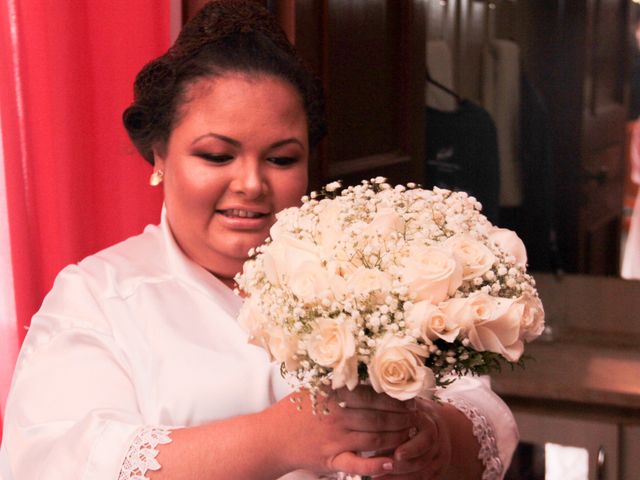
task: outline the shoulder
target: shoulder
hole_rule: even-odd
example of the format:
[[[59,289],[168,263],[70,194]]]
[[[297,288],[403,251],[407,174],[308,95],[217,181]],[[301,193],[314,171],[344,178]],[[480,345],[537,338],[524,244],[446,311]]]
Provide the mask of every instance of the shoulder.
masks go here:
[[[89,256],[83,259],[77,264],[68,265],[57,276],[52,289],[47,297],[60,296],[69,299],[69,295],[81,293],[78,291],[83,289],[85,294],[90,293],[94,298],[125,297],[129,295],[142,283],[159,281],[171,276],[167,264],[167,250],[161,229],[155,225],[148,225],[141,234],[134,236]]]
[[[30,331],[47,331],[49,335],[70,329],[108,333],[112,330],[114,318],[111,311],[119,305],[124,305],[138,290],[141,284],[165,281],[171,278],[166,259],[167,255],[161,228],[151,224],[143,232],[85,258],[78,263],[69,265],[59,272],[50,291],[46,295],[40,308],[32,319]]]
[[[96,288],[104,295],[127,296],[133,288],[141,283],[157,281],[169,275],[167,246],[161,229],[155,225],[148,225],[142,234],[134,236],[83,259],[76,267],[78,273],[93,283]]]

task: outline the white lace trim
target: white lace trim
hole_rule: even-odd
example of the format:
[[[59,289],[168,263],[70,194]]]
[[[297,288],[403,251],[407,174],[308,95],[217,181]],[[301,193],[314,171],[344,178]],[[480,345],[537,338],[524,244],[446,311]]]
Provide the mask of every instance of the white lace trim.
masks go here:
[[[477,440],[480,446],[478,458],[482,461],[484,468],[482,480],[496,480],[502,478],[504,467],[500,458],[494,431],[487,418],[480,413],[477,409],[463,400],[450,398],[446,400],[464,414],[471,422],[473,426],[473,433]]]
[[[149,480],[146,476],[147,471],[151,470],[153,471],[158,470],[162,467],[155,458],[159,453],[156,447],[161,444],[171,443],[170,430],[160,427],[145,426],[138,430],[123,462],[118,480]]]

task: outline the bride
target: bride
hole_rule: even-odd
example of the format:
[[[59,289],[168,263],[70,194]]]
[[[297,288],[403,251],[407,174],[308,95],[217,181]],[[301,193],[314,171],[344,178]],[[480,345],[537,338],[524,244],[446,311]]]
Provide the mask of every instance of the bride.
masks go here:
[[[279,210],[297,204],[307,188],[308,161],[325,132],[322,92],[268,12],[251,0],[222,0],[208,4],[185,28],[169,52],[145,66],[136,79],[134,103],[124,112],[124,124],[136,148],[153,167],[150,184],[164,187],[164,204],[159,225],[149,225],[144,232],[63,269],[33,320],[19,357],[6,409],[4,439],[0,456],[0,471],[11,479],[275,479],[311,479],[341,471],[392,479],[501,479],[518,439],[512,414],[482,378],[463,378],[441,394],[441,404],[426,400],[401,402],[363,387],[330,395],[331,416],[315,416],[307,403],[298,411],[290,390],[263,350],[251,345],[235,320],[243,299],[232,293],[234,275],[240,271],[250,249],[264,242]],[[366,458],[356,453],[362,451],[386,452]]]

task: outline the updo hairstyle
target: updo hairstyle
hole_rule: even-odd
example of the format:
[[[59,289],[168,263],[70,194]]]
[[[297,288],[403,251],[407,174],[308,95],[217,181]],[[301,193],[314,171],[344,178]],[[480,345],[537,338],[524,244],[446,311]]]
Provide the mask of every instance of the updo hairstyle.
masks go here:
[[[134,85],[134,102],[123,112],[123,123],[131,140],[144,159],[154,164],[154,147],[163,152],[172,131],[179,120],[180,107],[189,101],[186,94],[189,86],[201,78],[212,78],[233,72],[252,74],[271,74],[289,82],[300,94],[307,117],[310,149],[316,147],[327,131],[322,86],[300,58],[271,14],[263,7],[251,0],[219,0],[208,3],[186,24],[173,46],[162,56],[145,65],[136,78]]]

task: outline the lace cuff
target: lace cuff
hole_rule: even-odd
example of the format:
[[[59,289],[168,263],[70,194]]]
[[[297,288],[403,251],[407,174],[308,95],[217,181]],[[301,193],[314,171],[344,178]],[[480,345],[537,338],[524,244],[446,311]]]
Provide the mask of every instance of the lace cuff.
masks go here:
[[[156,427],[146,426],[140,428],[137,432],[123,462],[118,480],[149,480],[146,476],[147,471],[152,470],[158,470],[162,467],[155,458],[159,453],[156,447],[161,444],[166,444],[171,442],[170,435],[170,430],[162,427]]]
[[[473,433],[480,445],[480,449],[478,457],[482,462],[484,468],[482,480],[494,480],[501,479],[504,472],[504,467],[500,458],[496,440],[495,433],[487,418],[480,413],[479,410],[468,403],[458,398],[450,398],[446,400],[460,411],[471,421],[473,428]]]

